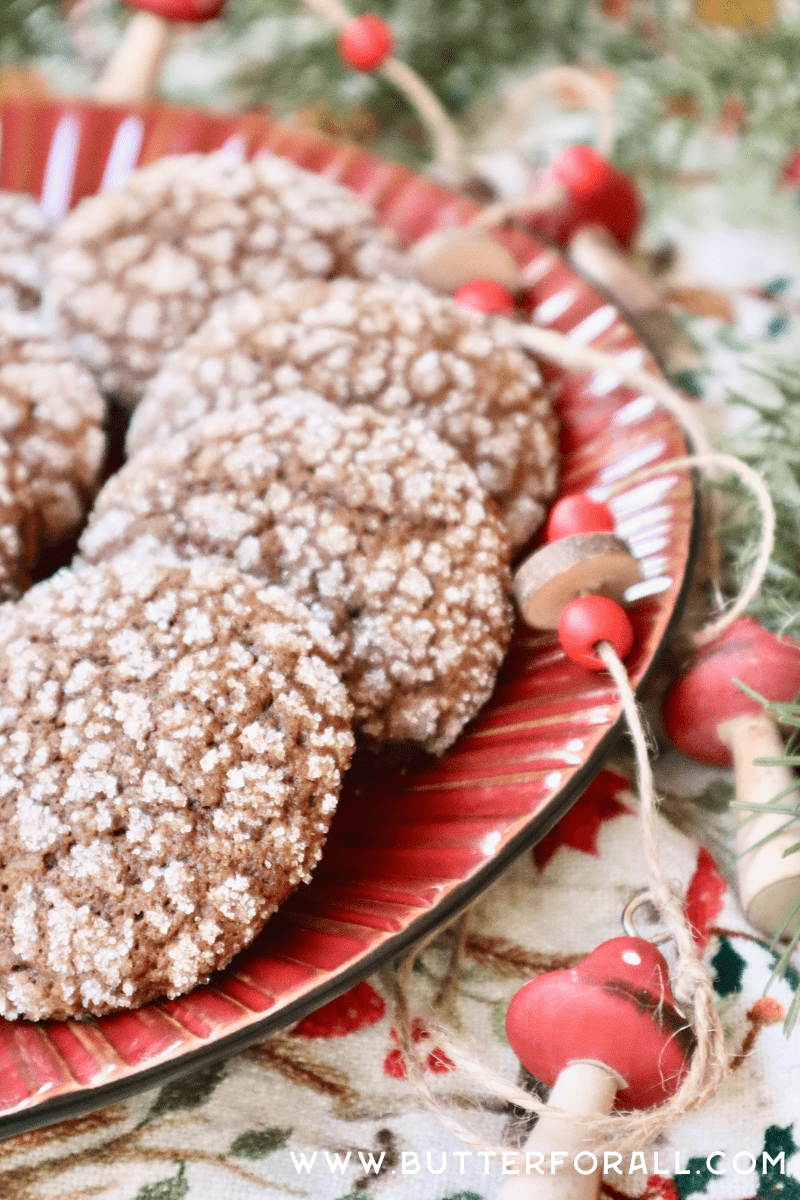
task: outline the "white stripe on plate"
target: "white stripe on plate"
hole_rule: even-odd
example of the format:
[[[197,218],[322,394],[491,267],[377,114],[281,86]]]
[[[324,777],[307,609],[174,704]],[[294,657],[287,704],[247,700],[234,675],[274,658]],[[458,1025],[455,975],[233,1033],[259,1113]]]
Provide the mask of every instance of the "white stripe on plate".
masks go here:
[[[127,181],[137,162],[141,148],[144,132],[144,122],[137,116],[131,115],[121,122],[116,131],[104,172],[100,187],[101,191],[120,187]]]
[[[633,585],[625,591],[624,598],[626,603],[631,603],[646,596],[655,595],[667,590],[673,584],[673,578],[662,575],[655,578],[644,580],[641,582]]]
[[[246,151],[246,142],[242,135],[237,133],[230,136],[218,149],[215,153],[233,162],[238,162],[244,159]]]
[[[655,399],[648,395],[641,395],[614,413],[613,422],[619,425],[629,425],[645,419],[651,415],[657,406]]]
[[[622,383],[622,378],[618,371],[610,369],[598,373],[589,390],[593,395],[602,396],[608,394]],[[618,356],[620,363],[627,367],[639,367],[643,365],[645,357],[645,351],[639,347],[635,347]]]
[[[604,305],[590,314],[573,329],[566,334],[571,340],[581,344],[588,344],[605,332],[611,326],[618,316],[618,309],[612,305]]]
[[[80,124],[74,115],[65,115],[58,123],[53,136],[47,161],[42,189],[41,206],[46,215],[56,218],[63,216],[68,208],[74,179],[80,136]]]
[[[533,317],[536,323],[546,325],[560,317],[573,303],[577,294],[576,289],[565,289],[547,298],[534,310]]]

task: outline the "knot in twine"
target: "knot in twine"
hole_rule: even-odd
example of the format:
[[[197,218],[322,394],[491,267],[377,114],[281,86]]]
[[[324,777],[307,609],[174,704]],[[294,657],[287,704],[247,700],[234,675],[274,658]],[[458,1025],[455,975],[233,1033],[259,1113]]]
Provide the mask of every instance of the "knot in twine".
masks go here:
[[[654,1140],[669,1124],[706,1103],[717,1091],[729,1070],[729,1059],[708,972],[701,961],[679,892],[663,873],[658,855],[655,827],[657,801],[644,724],[626,668],[609,642],[600,642],[597,649],[615,683],[634,747],[637,776],[641,844],[650,880],[649,889],[652,902],[675,940],[676,962],[672,972],[673,992],[697,1041],[687,1074],[679,1090],[664,1104],[644,1111],[596,1116],[580,1115],[553,1108],[484,1065],[466,1046],[455,1041],[445,1029],[435,1023],[429,1032],[457,1069],[470,1076],[485,1094],[528,1113],[542,1114],[580,1129],[581,1149],[626,1154]],[[695,409],[665,381],[640,368],[628,366],[613,356],[575,343],[560,334],[530,326],[518,326],[518,340],[525,349],[573,370],[615,370],[625,382],[655,399],[676,417],[698,452],[642,469],[615,485],[608,493],[624,490],[633,483],[680,469],[727,470],[736,473],[756,497],[762,520],[761,547],[749,579],[727,611],[693,635],[694,645],[703,645],[713,640],[746,610],[758,590],[766,572],[774,544],[775,516],[771,498],[759,474],[733,455],[712,453]],[[488,1145],[480,1131],[465,1122],[431,1087],[422,1070],[418,1048],[414,1043],[407,996],[408,982],[416,958],[437,934],[433,933],[402,962],[397,976],[396,1021],[399,1042],[408,1063],[408,1078],[413,1088],[443,1126],[468,1145],[499,1156],[518,1147]]]

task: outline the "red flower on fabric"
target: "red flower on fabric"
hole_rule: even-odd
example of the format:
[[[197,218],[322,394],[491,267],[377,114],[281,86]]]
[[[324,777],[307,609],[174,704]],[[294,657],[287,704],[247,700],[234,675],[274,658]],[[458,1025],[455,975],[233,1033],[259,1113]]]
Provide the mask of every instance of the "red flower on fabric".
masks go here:
[[[679,1200],[679,1196],[673,1179],[669,1177],[661,1175],[652,1175],[647,1179],[646,1188],[646,1195],[654,1195],[659,1196],[664,1200]]]
[[[295,1028],[294,1035],[309,1038],[329,1038],[342,1037],[379,1022],[385,1012],[385,1001],[369,983],[361,982],[347,992],[303,1018]]]
[[[597,846],[597,837],[602,823],[629,811],[616,798],[616,794],[629,786],[628,781],[610,771],[602,771],[579,799],[549,833],[535,846],[532,852],[536,864],[543,867],[562,844],[597,857],[599,853]]]
[[[687,888],[684,907],[686,919],[691,929],[699,953],[704,952],[710,937],[710,929],[723,907],[727,884],[711,855],[703,846],[699,851],[695,871]]]
[[[398,1045],[387,1053],[383,1065],[383,1070],[390,1078],[403,1079],[407,1077],[407,1066],[403,1052]],[[428,1070],[436,1074],[442,1074],[447,1073],[455,1069],[454,1064],[439,1047],[434,1047],[421,1063],[423,1072]],[[430,1039],[430,1035],[424,1027],[418,1018],[412,1022],[412,1041],[417,1044]],[[393,1027],[390,1031],[390,1036],[395,1043],[400,1042],[396,1031]]]

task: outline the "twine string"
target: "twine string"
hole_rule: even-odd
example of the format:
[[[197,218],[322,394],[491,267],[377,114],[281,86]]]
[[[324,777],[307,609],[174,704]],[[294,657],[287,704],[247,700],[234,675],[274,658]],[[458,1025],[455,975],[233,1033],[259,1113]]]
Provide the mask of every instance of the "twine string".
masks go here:
[[[460,133],[444,107],[422,77],[407,64],[390,54],[378,69],[379,73],[405,95],[418,114],[429,133],[434,149],[434,170],[442,179],[455,183],[463,182],[465,174],[463,142]],[[352,15],[341,0],[304,0],[307,7],[340,29],[353,20]]]
[[[695,1035],[696,1045],[685,1079],[676,1093],[663,1105],[640,1112],[603,1115],[579,1115],[545,1105],[541,1100],[503,1078],[435,1023],[431,1032],[454,1065],[477,1083],[482,1092],[525,1111],[576,1126],[576,1150],[627,1153],[655,1140],[672,1122],[705,1104],[717,1091],[728,1072],[729,1058],[715,1002],[712,982],[700,958],[678,889],[664,874],[659,859],[655,831],[657,801],[645,727],[626,668],[611,644],[600,642],[596,648],[615,684],[634,747],[638,787],[640,838],[653,902],[674,938],[677,953],[673,976],[673,991]],[[760,475],[733,455],[706,452],[667,460],[639,470],[610,488],[609,494],[625,490],[649,478],[683,469],[728,470],[737,473],[756,498],[762,518],[762,543],[751,577],[727,612],[694,635],[699,646],[718,636],[747,606],[760,587],[772,553],[775,524],[774,506]],[[404,959],[397,974],[397,1035],[408,1063],[408,1078],[426,1105],[453,1134],[472,1147],[499,1155],[510,1150],[509,1146],[487,1146],[484,1136],[454,1113],[433,1091],[424,1075],[418,1049],[413,1040],[407,994],[409,977],[417,956],[435,935]],[[635,371],[636,386],[659,400],[665,387],[669,394],[669,408],[686,429],[685,415],[690,415],[692,429],[698,421],[688,402],[666,384],[645,372]],[[555,360],[573,367],[586,349],[559,337],[569,349]],[[612,356],[602,355],[604,366],[621,366]],[[596,351],[589,351],[589,368],[596,369]],[[584,358],[579,369],[588,367]]]
[[[597,124],[595,143],[597,151],[605,158],[609,158],[614,146],[616,120],[614,99],[611,89],[587,71],[579,67],[567,65],[561,65],[542,70],[516,87],[506,107],[504,126],[504,141],[511,145],[516,144],[521,134],[524,119],[533,102],[546,93],[570,89],[578,93],[586,108],[593,110]]]

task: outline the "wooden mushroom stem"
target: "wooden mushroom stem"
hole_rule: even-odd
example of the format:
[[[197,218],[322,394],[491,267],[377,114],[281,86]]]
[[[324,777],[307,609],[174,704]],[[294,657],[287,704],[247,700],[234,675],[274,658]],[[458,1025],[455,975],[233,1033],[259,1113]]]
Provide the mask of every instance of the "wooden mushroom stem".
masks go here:
[[[122,39],[93,88],[93,99],[103,103],[135,103],[144,100],[150,94],[168,43],[170,24],[166,19],[149,11],[136,11],[132,17]]]
[[[585,1144],[581,1126],[545,1114],[539,1120],[512,1170],[518,1170],[520,1174],[510,1175],[499,1195],[498,1200],[581,1200],[591,1200],[598,1195],[602,1163],[587,1175],[577,1171],[572,1162],[573,1156],[580,1153]],[[612,1110],[617,1091],[626,1084],[613,1069],[597,1061],[577,1061],[569,1064],[560,1074],[550,1093],[548,1106],[579,1115],[605,1115]],[[551,1155],[555,1152],[557,1162],[562,1154],[567,1156],[562,1168],[551,1173]],[[584,1171],[592,1164],[588,1156],[580,1165]],[[543,1175],[535,1169],[537,1164],[542,1167]],[[526,1171],[527,1161],[531,1164],[531,1171]],[[544,1158],[540,1163],[536,1153]]]
[[[800,899],[800,852],[784,856],[784,852],[800,841],[800,824],[793,822],[787,826],[788,816],[777,812],[752,813],[741,810],[736,842],[739,853],[739,882],[742,903],[750,923],[772,935],[779,933],[788,915]],[[751,806],[777,804],[787,807],[800,805],[800,788],[792,768],[782,765],[757,765],[756,759],[783,757],[784,746],[775,720],[768,712],[732,718],[720,724],[718,730],[719,738],[730,747],[733,757],[737,801]],[[796,915],[787,933],[796,928],[800,915]]]

